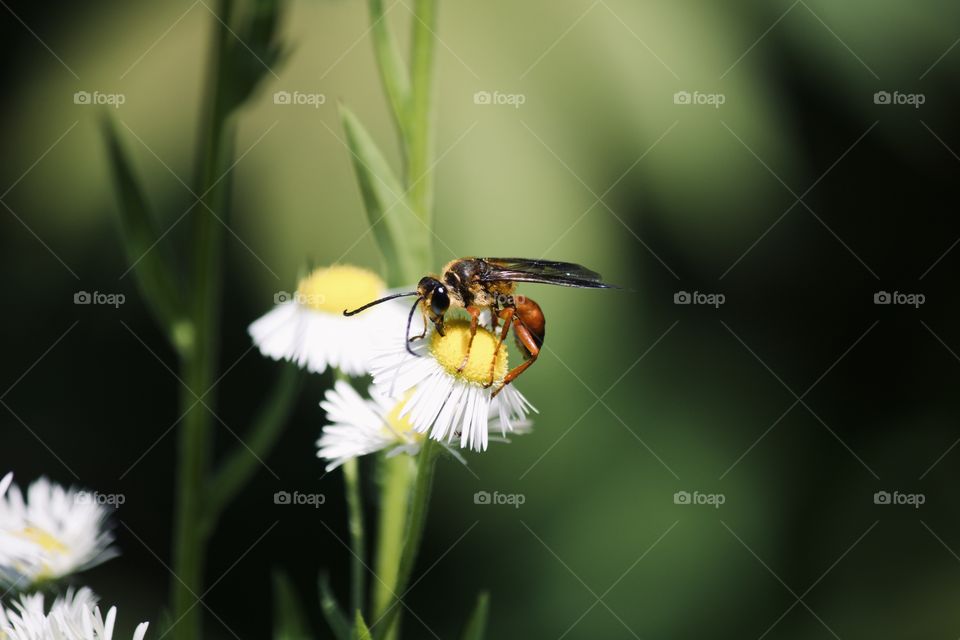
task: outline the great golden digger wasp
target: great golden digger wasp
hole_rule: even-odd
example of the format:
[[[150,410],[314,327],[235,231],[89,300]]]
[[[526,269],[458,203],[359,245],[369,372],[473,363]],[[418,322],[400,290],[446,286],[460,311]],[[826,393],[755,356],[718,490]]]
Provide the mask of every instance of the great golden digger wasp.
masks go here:
[[[470,337],[460,370],[466,367],[482,311],[489,309],[493,333],[498,332],[498,320],[503,322],[490,370],[490,380],[485,386],[492,386],[497,353],[512,327],[517,344],[525,361],[508,372],[494,395],[515,379],[537,360],[545,335],[545,318],[540,306],[530,298],[514,295],[518,282],[549,284],[569,287],[603,289],[616,286],[602,282],[599,274],[578,264],[525,258],[461,258],[445,264],[441,277],[427,276],[420,280],[416,291],[397,293],[373,301],[353,310],[344,310],[344,315],[351,316],[380,303],[400,297],[418,296],[408,316],[407,335],[409,336],[413,316],[417,308],[421,308],[424,318],[424,332],[408,339],[407,350],[415,355],[408,342],[425,337],[429,320],[440,335],[444,337],[444,316],[451,307],[463,309],[471,316]]]

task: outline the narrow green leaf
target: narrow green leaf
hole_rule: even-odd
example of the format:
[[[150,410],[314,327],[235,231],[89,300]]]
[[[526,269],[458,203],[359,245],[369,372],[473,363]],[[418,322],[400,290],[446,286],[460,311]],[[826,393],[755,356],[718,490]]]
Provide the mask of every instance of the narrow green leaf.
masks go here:
[[[329,576],[323,571],[319,577],[319,587],[322,612],[329,626],[337,640],[352,640],[352,631],[350,623],[342,610],[333,593],[329,583]]]
[[[476,604],[462,636],[463,640],[483,640],[485,635],[489,609],[489,592],[481,592],[478,596]]]
[[[408,108],[410,93],[410,82],[407,70],[386,18],[383,0],[369,0],[372,41],[379,71],[401,139],[406,140],[406,115]]]
[[[105,116],[102,123],[104,137],[119,204],[119,218],[121,235],[125,251],[142,294],[153,315],[177,347],[184,346],[177,343],[175,336],[184,329],[178,325],[182,320],[182,303],[178,290],[173,261],[166,256],[164,248],[160,244],[161,235],[156,227],[146,197],[111,119]]]
[[[430,229],[411,209],[404,190],[375,142],[354,114],[342,105],[340,112],[355,170],[369,221],[386,266],[387,279],[390,286],[401,286],[416,283],[424,274],[424,266],[430,264]]]
[[[353,636],[354,640],[373,640],[372,634],[363,619],[361,612],[358,610],[355,617],[355,624]]]
[[[223,88],[223,101],[220,106],[227,114],[242,107],[271,76],[276,80],[279,68],[289,56],[291,50],[281,42],[281,31],[285,8],[290,4],[281,0],[245,0],[241,2],[232,2],[227,16],[220,16],[229,26],[221,24],[221,32],[225,31],[226,35],[221,42],[221,54],[224,58],[223,69],[226,75],[219,79]]]
[[[307,640],[311,637],[308,631],[308,626],[301,604],[289,579],[283,572],[275,571],[273,575],[274,591],[274,603],[273,636],[274,640]]]
[[[434,131],[433,104],[434,53],[436,42],[437,0],[415,0],[412,8],[411,65],[411,92],[406,130],[408,134],[407,155],[407,178],[410,191],[409,200],[414,211],[427,225],[432,225],[433,187],[432,164],[433,135]]]

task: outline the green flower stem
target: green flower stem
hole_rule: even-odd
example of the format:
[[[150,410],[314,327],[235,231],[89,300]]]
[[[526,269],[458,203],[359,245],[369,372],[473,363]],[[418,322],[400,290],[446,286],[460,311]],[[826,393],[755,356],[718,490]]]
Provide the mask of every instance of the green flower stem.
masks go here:
[[[403,152],[405,202],[401,205],[420,220],[419,236],[399,239],[398,250],[410,255],[414,246],[422,248],[417,253],[417,262],[410,270],[388,262],[387,271],[391,274],[404,274],[404,280],[427,273],[433,268],[431,246],[433,183],[431,172],[433,133],[432,97],[437,0],[414,0],[413,11],[410,70],[409,75],[386,22],[382,0],[369,0],[374,48],[380,74],[391,108]],[[399,636],[399,597],[407,587],[419,548],[427,513],[435,462],[440,445],[427,438],[418,456],[416,467],[407,456],[381,457],[378,462],[381,491],[381,505],[375,569],[379,579],[372,592],[373,623],[378,640],[391,640]]]
[[[222,274],[222,227],[211,211],[224,218],[230,180],[216,181],[232,152],[234,127],[228,125],[228,109],[224,103],[224,83],[221,65],[228,33],[225,25],[215,19],[209,74],[212,85],[205,104],[204,120],[201,127],[196,185],[203,199],[194,209],[193,248],[193,296],[188,306],[193,326],[193,341],[183,353],[181,366],[186,387],[181,393],[180,403],[184,416],[179,431],[179,463],[174,551],[174,572],[176,576],[172,583],[173,618],[177,621],[172,633],[177,640],[198,640],[202,635],[202,607],[196,606],[196,600],[203,591],[203,576],[208,532],[198,525],[203,518],[205,507],[205,494],[211,455],[212,415],[209,407],[216,407],[215,392],[209,391],[214,384],[219,350],[218,328]],[[220,0],[216,15],[227,16],[232,15],[232,0]]]
[[[432,228],[433,179],[431,173],[433,133],[432,101],[437,0],[416,0],[413,9],[411,64],[411,92],[407,120],[407,167],[406,178],[411,206],[415,213],[428,228]]]
[[[362,615],[364,608],[365,584],[365,543],[363,513],[358,460],[354,458],[345,462],[342,467],[345,485],[348,514],[348,527],[350,535],[352,553],[351,562],[351,615]]]
[[[378,630],[376,635],[378,640],[394,636],[393,626],[399,626],[400,600],[405,593],[416,561],[426,521],[433,481],[436,460],[443,446],[431,438],[426,438],[418,455],[416,472],[405,530],[403,548],[400,558],[395,590],[391,593],[389,603],[383,614],[373,624]]]
[[[380,474],[379,480],[381,505],[380,510],[377,550],[374,569],[379,579],[374,585],[372,599],[373,620],[379,619],[390,605],[391,598],[396,589],[400,559],[402,552],[411,491],[416,471],[416,462],[408,455],[398,455],[390,458],[383,457],[379,460]]]

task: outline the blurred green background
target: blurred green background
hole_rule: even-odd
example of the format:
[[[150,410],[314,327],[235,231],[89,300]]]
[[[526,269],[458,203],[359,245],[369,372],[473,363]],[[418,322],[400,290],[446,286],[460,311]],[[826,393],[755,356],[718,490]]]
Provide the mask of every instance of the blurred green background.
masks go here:
[[[442,3],[438,31],[436,265],[464,255],[517,255],[583,262],[626,289],[612,293],[529,286],[549,317],[547,350],[518,385],[540,411],[533,434],[468,458],[474,475],[452,461],[441,462],[415,587],[404,623],[407,637],[455,637],[479,589],[492,590],[491,638],[742,638],[957,637],[960,633],[960,524],[956,503],[960,331],[955,297],[957,210],[960,7],[930,2],[549,2]],[[128,497],[115,519],[123,557],[82,576],[107,602],[120,605],[122,626],[157,617],[168,590],[177,380],[163,367],[176,361],[142,305],[118,240],[113,193],[94,105],[74,103],[75,91],[123,94],[124,104],[110,110],[159,211],[171,249],[188,226],[177,222],[194,201],[187,188],[212,14],[204,2],[8,2],[0,8],[3,66],[0,250],[5,292],[1,471],[12,468],[22,484],[39,474]],[[304,262],[378,265],[336,111],[338,100],[350,105],[399,163],[369,42],[365,2],[301,0],[289,4],[283,32],[293,51],[242,115],[227,255],[220,417],[239,434],[280,367],[250,351],[245,327],[272,305],[274,292],[292,289]],[[209,638],[263,638],[270,632],[270,571],[284,568],[302,589],[319,637],[328,637],[316,607],[316,574],[327,566],[345,599],[348,555],[339,473],[325,475],[313,444],[324,422],[318,404],[330,376],[313,376],[286,436],[268,463],[281,480],[261,472],[214,536],[208,571]],[[328,495],[320,510],[274,506],[273,492],[294,489]],[[124,292],[123,307],[75,306],[72,297],[78,291]],[[922,307],[874,305],[877,291],[924,293]],[[722,307],[674,304],[679,291],[724,294]],[[474,504],[480,490],[525,496],[521,507]],[[874,504],[877,491],[924,495],[923,506]],[[324,95],[323,105],[274,104],[276,91]],[[674,503],[682,491],[723,495],[721,507]],[[722,105],[676,103],[676,92],[722,96]],[[390,8],[389,19],[403,34],[410,12],[402,0]],[[476,93],[522,96],[522,105],[483,104]],[[923,105],[884,104],[878,93],[923,96]]]

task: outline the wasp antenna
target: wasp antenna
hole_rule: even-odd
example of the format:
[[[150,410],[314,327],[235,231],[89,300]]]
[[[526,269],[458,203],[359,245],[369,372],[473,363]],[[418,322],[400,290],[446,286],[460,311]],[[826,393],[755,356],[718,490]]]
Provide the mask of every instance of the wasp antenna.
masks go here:
[[[409,335],[413,316],[418,306],[424,298],[421,296],[417,298],[409,313],[407,325],[406,326],[405,341],[406,348],[409,353],[414,356],[419,357],[419,354],[415,353],[411,348]]]
[[[353,310],[343,310],[343,316],[351,316],[361,312],[371,307],[387,301],[401,297],[416,295],[420,295],[418,291],[408,292],[394,294],[375,300]]]

